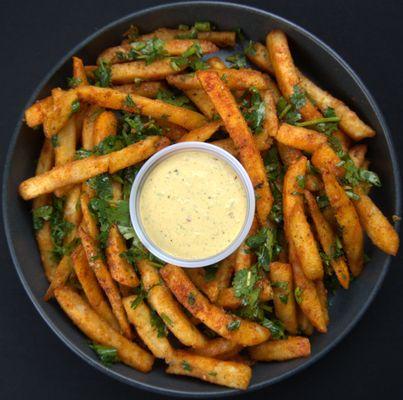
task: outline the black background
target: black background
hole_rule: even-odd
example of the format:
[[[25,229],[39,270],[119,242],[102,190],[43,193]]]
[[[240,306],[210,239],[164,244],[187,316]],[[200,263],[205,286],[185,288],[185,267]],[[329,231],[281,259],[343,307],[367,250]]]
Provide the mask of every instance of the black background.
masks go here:
[[[1,229],[0,298],[0,399],[54,398],[58,399],[125,399],[130,397],[156,399],[162,396],[140,391],[113,380],[90,367],[75,355],[55,336],[36,312],[22,288],[10,259],[2,230]],[[20,111],[37,84],[62,55],[94,31],[113,20],[145,7],[165,3],[160,1],[106,0],[59,1],[55,0],[22,2],[2,0],[0,4],[0,43],[1,47],[0,104],[0,154],[3,163],[10,138]],[[403,398],[402,372],[403,365],[403,260],[401,255],[394,260],[381,290],[366,314],[349,335],[323,359],[293,378],[255,393],[237,398],[276,399],[370,399],[374,398],[395,399]],[[395,1],[296,0],[266,1],[244,2],[262,8],[289,19],[315,34],[340,54],[359,75],[375,97],[390,127],[399,158],[403,152],[402,127],[403,61],[401,51],[403,2]]]

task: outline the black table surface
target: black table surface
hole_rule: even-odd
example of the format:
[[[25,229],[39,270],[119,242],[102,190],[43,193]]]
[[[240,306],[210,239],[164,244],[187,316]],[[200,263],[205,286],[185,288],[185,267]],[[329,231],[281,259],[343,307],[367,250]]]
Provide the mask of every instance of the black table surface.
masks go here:
[[[69,350],[51,331],[35,310],[25,293],[12,264],[2,230],[1,229],[0,252],[0,399],[54,398],[59,399],[122,399],[132,397],[154,399],[162,397],[129,387],[106,376],[89,366]],[[400,256],[394,259],[381,290],[365,315],[349,335],[320,361],[291,379],[240,398],[301,399],[340,399],[403,398],[402,369],[403,341],[403,275],[401,251]],[[20,1],[3,0],[1,4],[0,23],[1,68],[0,81],[1,118],[0,123],[1,159],[3,164],[9,141],[19,114],[35,86],[62,55],[87,36],[104,25],[133,11],[165,2],[124,0],[114,1],[101,0],[59,1]],[[247,3],[267,10],[293,21],[315,34],[339,53],[354,69],[372,92],[385,116],[391,130],[399,158],[403,152],[402,127],[403,60],[401,52],[401,20],[403,16],[403,3],[397,1],[284,0],[280,1],[255,1]]]

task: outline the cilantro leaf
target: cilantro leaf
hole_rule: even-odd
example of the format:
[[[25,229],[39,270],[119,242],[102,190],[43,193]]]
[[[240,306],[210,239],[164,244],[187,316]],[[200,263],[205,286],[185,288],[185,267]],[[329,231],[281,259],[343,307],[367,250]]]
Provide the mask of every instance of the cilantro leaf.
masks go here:
[[[97,69],[94,70],[95,84],[95,86],[104,87],[109,87],[111,84],[111,68],[109,64],[103,60],[102,59]]]
[[[240,106],[241,111],[245,119],[253,133],[259,133],[262,129],[265,116],[265,104],[260,95],[259,91],[256,88],[252,87],[242,96]]]
[[[152,310],[151,315],[151,324],[157,332],[157,337],[162,338],[160,337],[165,337],[168,335],[168,331],[166,326],[155,310]]]
[[[227,60],[230,64],[230,67],[233,68],[238,69],[247,68],[247,64],[248,65],[244,54],[240,53],[236,53],[226,57],[226,62]]]
[[[104,365],[109,366],[120,361],[118,356],[117,349],[112,347],[104,346],[94,342],[90,344],[89,345],[89,346],[97,355],[100,360]]]
[[[40,207],[33,210],[33,220],[34,230],[38,230],[42,229],[43,226],[45,221],[49,221],[52,215],[53,210],[53,206],[45,205]]]

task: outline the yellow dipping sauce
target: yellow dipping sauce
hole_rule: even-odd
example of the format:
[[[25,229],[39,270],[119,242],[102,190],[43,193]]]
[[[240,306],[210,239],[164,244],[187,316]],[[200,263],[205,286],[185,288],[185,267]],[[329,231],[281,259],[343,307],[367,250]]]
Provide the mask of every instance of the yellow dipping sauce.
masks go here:
[[[173,154],[155,166],[146,178],[141,189],[139,197],[139,214],[145,232],[150,240],[163,251],[174,257],[189,260],[204,259],[218,254],[230,245],[242,230],[247,214],[247,198],[245,189],[239,177],[232,167],[223,160],[207,152],[194,150],[190,150]]]

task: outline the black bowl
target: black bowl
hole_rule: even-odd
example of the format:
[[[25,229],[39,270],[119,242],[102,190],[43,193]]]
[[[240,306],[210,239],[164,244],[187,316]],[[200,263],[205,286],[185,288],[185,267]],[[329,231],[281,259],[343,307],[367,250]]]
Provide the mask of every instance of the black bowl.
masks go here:
[[[135,24],[143,31],[147,32],[163,26],[174,27],[181,23],[191,24],[196,20],[210,20],[221,29],[242,28],[248,37],[262,42],[270,29],[279,28],[285,31],[289,38],[297,64],[309,75],[313,76],[324,87],[343,100],[377,131],[377,136],[371,140],[370,149],[376,149],[376,156],[371,157],[372,167],[381,177],[383,184],[382,190],[373,190],[375,200],[388,216],[395,214],[400,215],[400,183],[398,167],[389,132],[377,105],[362,82],[346,63],[333,51],[313,35],[292,23],[270,13],[250,7],[227,3],[207,2],[186,2],[157,7],[135,13],[110,24],[89,37],[70,52],[54,67],[39,85],[29,100],[27,106],[37,99],[48,95],[52,87],[65,85],[65,78],[71,74],[71,56],[78,55],[87,63],[93,63],[97,54],[104,48],[118,43],[122,34],[130,24]],[[166,394],[201,397],[226,395],[240,392],[189,379],[165,374],[162,367],[156,367],[150,374],[143,374],[121,364],[108,368],[102,365],[88,347],[86,339],[74,326],[54,302],[47,303],[42,299],[48,285],[44,276],[32,228],[30,206],[18,196],[18,184],[33,174],[42,141],[35,132],[23,125],[22,114],[11,140],[3,181],[3,211],[6,234],[12,257],[18,274],[26,291],[40,314],[62,341],[87,362],[101,371],[126,383],[144,389]],[[335,296],[330,311],[331,321],[328,334],[312,336],[312,354],[310,358],[272,364],[259,363],[253,367],[253,378],[249,390],[255,390],[287,378],[318,360],[347,334],[366,310],[383,281],[390,258],[370,245],[368,252],[371,260],[358,280],[352,283],[351,289]]]

